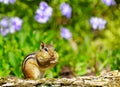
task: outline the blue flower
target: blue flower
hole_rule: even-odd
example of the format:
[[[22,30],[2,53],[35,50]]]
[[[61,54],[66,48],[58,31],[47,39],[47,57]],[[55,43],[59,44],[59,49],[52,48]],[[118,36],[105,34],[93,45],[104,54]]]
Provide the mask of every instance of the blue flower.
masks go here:
[[[35,20],[40,23],[45,23],[49,20],[52,15],[52,11],[53,11],[51,7],[49,6],[48,5],[46,2],[41,2],[38,9],[36,11]]]
[[[0,33],[4,36],[5,36],[9,33],[14,33],[16,31],[20,30],[22,25],[22,21],[23,23],[22,19],[18,18],[19,17],[16,17],[12,18],[3,18],[0,22]]]
[[[70,31],[66,28],[62,27],[61,30],[61,37],[64,37],[62,38],[68,39],[72,37],[72,35]]]
[[[116,4],[115,0],[102,0],[102,2],[108,6],[115,5],[116,5]]]
[[[95,17],[91,17],[90,19],[90,23],[92,27],[92,28],[96,30],[97,29],[104,29],[107,22],[105,22],[107,21],[101,18]]]
[[[5,4],[10,4],[8,3],[13,4],[17,1],[15,0],[0,0],[0,2],[3,2]]]
[[[62,13],[62,15],[66,16],[68,19],[71,18],[72,9],[69,4],[65,3],[63,3],[60,5],[60,9]]]

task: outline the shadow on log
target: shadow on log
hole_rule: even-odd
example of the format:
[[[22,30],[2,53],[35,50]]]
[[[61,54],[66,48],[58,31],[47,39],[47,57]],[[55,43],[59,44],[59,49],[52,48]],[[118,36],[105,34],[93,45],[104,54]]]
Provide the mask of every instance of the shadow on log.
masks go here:
[[[116,70],[114,71],[112,71],[99,76],[82,76],[74,78],[69,79],[65,78],[44,78],[37,80],[30,80],[20,79],[15,77],[1,78],[0,79],[0,86],[5,87],[14,87],[12,86],[17,87],[42,87],[40,86],[45,87],[60,87],[64,86],[65,87],[65,86],[70,87],[77,87],[75,86],[80,87],[120,87],[120,72]]]

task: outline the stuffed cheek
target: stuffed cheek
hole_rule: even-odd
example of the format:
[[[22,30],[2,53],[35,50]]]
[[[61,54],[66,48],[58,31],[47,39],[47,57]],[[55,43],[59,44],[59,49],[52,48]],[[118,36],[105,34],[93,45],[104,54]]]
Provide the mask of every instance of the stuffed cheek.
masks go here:
[[[58,59],[58,55],[55,51],[55,58]]]
[[[43,56],[43,58],[47,59],[46,60],[50,58],[49,54],[48,53],[44,53]]]

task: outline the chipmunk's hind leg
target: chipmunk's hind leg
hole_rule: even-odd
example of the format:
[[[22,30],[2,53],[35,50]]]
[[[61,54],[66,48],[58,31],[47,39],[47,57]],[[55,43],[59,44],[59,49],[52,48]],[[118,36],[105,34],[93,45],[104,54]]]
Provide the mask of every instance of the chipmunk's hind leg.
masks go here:
[[[29,59],[26,63],[24,69],[24,71],[23,71],[25,79],[39,79],[41,77],[41,73],[40,72],[37,64],[35,59]]]

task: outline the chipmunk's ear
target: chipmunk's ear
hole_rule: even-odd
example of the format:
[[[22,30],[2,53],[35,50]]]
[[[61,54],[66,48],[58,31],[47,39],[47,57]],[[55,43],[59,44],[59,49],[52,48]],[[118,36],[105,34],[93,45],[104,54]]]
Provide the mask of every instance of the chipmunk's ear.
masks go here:
[[[42,42],[41,41],[40,46],[42,49],[45,47],[45,44]]]

